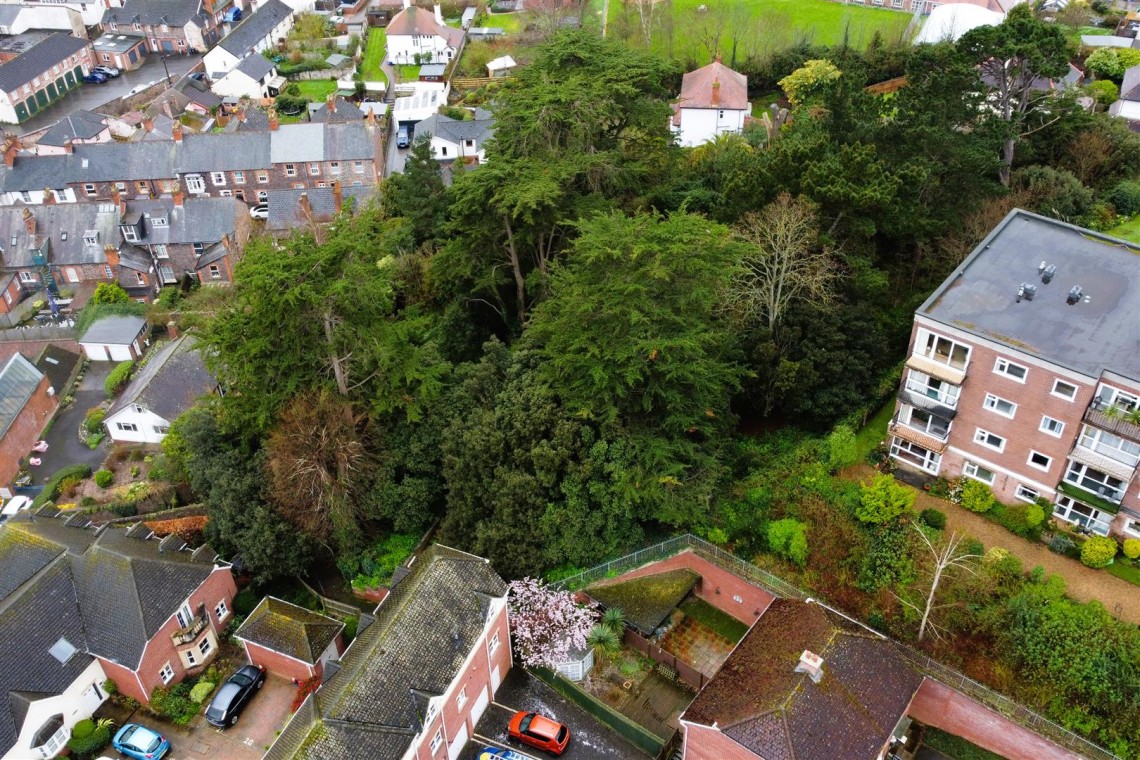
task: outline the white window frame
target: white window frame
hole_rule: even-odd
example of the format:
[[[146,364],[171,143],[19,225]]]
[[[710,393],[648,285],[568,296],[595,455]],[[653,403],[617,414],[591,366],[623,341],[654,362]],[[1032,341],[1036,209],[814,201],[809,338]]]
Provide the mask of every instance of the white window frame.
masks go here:
[[[995,361],[993,372],[996,374],[1002,375],[1018,383],[1023,384],[1026,382],[1029,370],[1027,367],[1016,363],[1002,357],[998,357]],[[1016,373],[1011,371],[1011,369],[1021,370],[1022,376],[1018,377]]]
[[[1075,384],[1055,378],[1051,391],[1051,395],[1065,400],[1069,402],[1074,402],[1076,398],[1079,388]],[[1073,389],[1072,395],[1066,395],[1058,390],[1059,385],[1067,386]]]
[[[1017,404],[997,396],[993,394],[987,393],[984,398],[983,407],[988,410],[1008,419],[1012,419],[1016,416]],[[1008,413],[1004,411],[1000,408],[1002,404],[1008,405],[1009,409]]]
[[[194,194],[201,194],[205,192],[206,188],[204,179],[201,175],[195,174],[186,175],[185,179],[188,192]]]
[[[223,171],[214,171],[210,173],[211,183],[215,186],[221,187],[227,184],[225,172]]]
[[[209,637],[207,637],[202,639],[197,648],[200,653],[204,657],[212,651],[213,647]]]
[[[430,743],[430,753],[434,756],[441,746],[443,741],[442,729],[438,729],[434,735]]]
[[[235,184],[245,184],[244,171],[234,171],[233,176],[233,180]]]
[[[20,271],[20,278],[21,282],[28,283],[33,282],[37,282],[35,274],[31,272],[27,271]]]
[[[308,171],[309,175],[314,176],[319,176],[321,172],[320,169],[320,162],[310,162],[308,166]]]
[[[354,168],[353,170],[355,174],[364,174],[364,162],[359,160],[354,162]]]
[[[124,422],[117,422],[116,425],[118,430],[122,431],[133,432],[137,432],[138,430],[136,423]]]
[[[1007,441],[1005,438],[982,428],[977,428],[973,439],[975,443],[998,452],[1003,452]],[[1001,444],[995,444],[989,441],[989,437],[999,440]]]
[[[938,416],[932,412],[904,404],[900,410],[898,416],[899,423],[909,428],[943,441],[948,439],[952,425],[952,421]],[[945,423],[945,433],[939,433],[933,426],[935,419]],[[916,418],[916,414],[928,416],[928,420],[924,422]]]
[[[1031,450],[1026,462],[1028,466],[1032,467],[1041,471],[1048,472],[1052,464],[1053,458],[1036,450]],[[1047,462],[1043,465],[1034,461],[1034,457],[1040,457],[1045,459]]]
[[[296,166],[295,164],[285,164],[285,173],[287,177],[294,177],[297,175]]]
[[[1085,448],[1134,468],[1140,463],[1140,445],[1108,431],[1089,425],[1084,425],[1078,437],[1078,443]],[[1126,446],[1131,446],[1136,451],[1129,451]]]
[[[980,465],[970,460],[964,460],[962,468],[962,474],[966,477],[985,483],[992,486],[996,480],[996,472]],[[981,473],[984,472],[989,473],[991,479],[987,480]]]
[[[1065,468],[1065,472],[1062,477],[1063,481],[1092,494],[1100,496],[1114,503],[1120,503],[1126,493],[1128,482],[1121,482],[1118,487],[1109,486],[1108,479],[1119,481],[1121,480],[1098,469],[1105,477],[1105,482],[1101,483],[1095,490],[1082,485],[1080,481],[1088,477],[1088,471],[1097,469],[1076,460],[1070,460],[1069,466]],[[1110,488],[1120,497],[1114,499],[1100,493],[1100,487]],[[1092,480],[1095,484],[1097,481]]]
[[[1015,498],[1030,503],[1035,503],[1036,499],[1040,497],[1040,493],[1035,489],[1030,488],[1018,482],[1015,493]]]
[[[1132,537],[1140,538],[1140,519],[1126,519],[1122,528],[1122,531],[1126,534]]]
[[[934,475],[938,475],[941,464],[941,454],[935,452],[896,436],[892,438],[890,457],[895,459]],[[920,462],[915,462],[909,457],[923,460]],[[919,454],[916,449],[924,453]]]
[[[1106,407],[1117,406],[1126,412],[1140,407],[1140,398],[1135,394],[1124,391],[1113,386],[1102,384],[1097,391],[1096,400],[1101,402]]]
[[[467,686],[463,686],[460,691],[456,697],[456,705],[457,709],[462,709],[467,702],[466,687]]]
[[[923,338],[915,345],[920,355],[938,363],[965,371],[969,364],[972,347],[967,344],[958,342],[945,336],[924,329],[919,337]],[[950,344],[944,360],[942,355],[937,352],[940,340]],[[960,365],[954,361],[955,349],[961,349],[965,351],[965,356]]]
[[[197,665],[198,663],[197,657],[195,652],[192,648],[185,651],[184,654],[186,658],[187,664],[192,667]]]
[[[341,172],[340,166],[340,162],[334,161],[329,163],[329,173],[333,175],[339,175]]]
[[[211,264],[209,267],[209,272],[211,279],[217,280],[221,279],[220,266]]]
[[[168,250],[166,244],[155,244],[153,248],[155,255],[158,259],[168,259],[169,257]]]
[[[87,196],[91,197],[95,197],[98,193],[96,185],[92,183],[84,183],[84,191]]]
[[[159,675],[164,685],[168,685],[175,677],[175,672],[170,663],[168,662],[161,667]]]
[[[494,654],[500,646],[500,635],[498,630],[496,630],[488,641],[488,650],[489,654]]]
[[[229,610],[225,600],[221,599],[217,604],[214,609],[216,617],[220,621],[224,620],[230,615]]]
[[[957,408],[961,387],[931,376],[916,370],[909,370],[906,382],[906,390],[930,398],[947,407],[953,409]]]
[[[1098,535],[1108,536],[1113,516],[1075,499],[1067,496],[1061,496],[1056,501],[1052,516],[1070,523],[1079,525]],[[1082,511],[1081,508],[1088,511],[1089,515]]]
[[[1043,415],[1039,427],[1039,431],[1056,438],[1061,438],[1065,427],[1065,423],[1047,415]],[[1050,423],[1056,423],[1057,429],[1055,430],[1051,429]]]

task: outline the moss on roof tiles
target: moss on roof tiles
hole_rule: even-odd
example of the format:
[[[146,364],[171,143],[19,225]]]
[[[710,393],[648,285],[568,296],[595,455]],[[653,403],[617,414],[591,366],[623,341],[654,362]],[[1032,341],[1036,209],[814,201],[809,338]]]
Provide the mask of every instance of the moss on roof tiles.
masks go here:
[[[271,597],[265,597],[236,632],[235,636],[244,640],[313,664],[344,627],[339,621]]]
[[[700,575],[688,569],[679,569],[613,584],[591,586],[587,590],[590,596],[608,608],[618,607],[623,611],[628,622],[644,632],[649,633],[656,629],[680,603],[700,580]]]

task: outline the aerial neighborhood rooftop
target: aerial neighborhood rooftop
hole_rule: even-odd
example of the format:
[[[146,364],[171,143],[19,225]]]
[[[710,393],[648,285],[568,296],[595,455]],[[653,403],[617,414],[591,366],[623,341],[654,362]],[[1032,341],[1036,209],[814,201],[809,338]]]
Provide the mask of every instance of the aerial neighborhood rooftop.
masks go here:
[[[0,760],[209,758],[259,760],[1134,760],[1140,753],[1140,11],[1113,0],[725,0],[719,3],[561,0],[51,0],[0,0],[0,682]]]

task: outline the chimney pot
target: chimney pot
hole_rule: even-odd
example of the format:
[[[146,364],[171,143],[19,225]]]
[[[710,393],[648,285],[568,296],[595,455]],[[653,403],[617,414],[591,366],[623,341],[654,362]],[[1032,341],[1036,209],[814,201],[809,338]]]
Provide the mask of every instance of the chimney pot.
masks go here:
[[[69,140],[65,142],[63,147],[64,151],[69,154],[73,153],[73,141]]]
[[[270,131],[276,131],[279,126],[278,114],[276,108],[272,107],[267,110],[267,115]]]
[[[807,674],[814,683],[819,683],[823,677],[823,658],[809,650],[804,650],[796,667],[794,672]]]
[[[145,132],[149,133],[153,131],[154,127],[154,123],[153,118],[149,117],[143,118],[143,127]]]
[[[167,334],[168,338],[172,339],[177,339],[179,336],[179,331],[178,326],[174,320],[170,320],[166,326]]]
[[[181,187],[176,187],[172,194],[173,198],[173,202],[175,207],[182,207],[184,202],[184,196]]]
[[[181,142],[183,138],[183,131],[181,121],[175,120],[172,127],[172,135],[175,142]]]
[[[327,96],[326,103],[327,107],[330,113],[335,113],[336,109],[336,99],[337,97],[335,93],[331,93]]]
[[[55,205],[57,201],[54,192],[49,188],[45,188],[43,192],[44,199],[43,201],[44,205]]]
[[[334,205],[334,214],[340,214],[343,203],[343,192],[339,181],[335,180],[331,183]]]

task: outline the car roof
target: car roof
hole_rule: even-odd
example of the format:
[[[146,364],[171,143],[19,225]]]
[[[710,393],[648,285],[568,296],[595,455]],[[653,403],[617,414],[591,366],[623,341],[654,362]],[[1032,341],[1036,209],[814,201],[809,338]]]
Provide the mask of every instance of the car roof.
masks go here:
[[[125,729],[132,727],[134,730],[130,732],[129,736],[119,741],[128,741],[132,744],[136,744],[140,741],[150,743],[155,739],[161,738],[158,733],[140,724],[129,724],[123,728]]]
[[[221,686],[211,702],[211,706],[218,705],[227,705],[239,692],[241,687],[231,682],[227,682]]]
[[[531,733],[538,733],[546,735],[552,738],[556,736],[561,726],[558,722],[536,713],[528,729]]]

